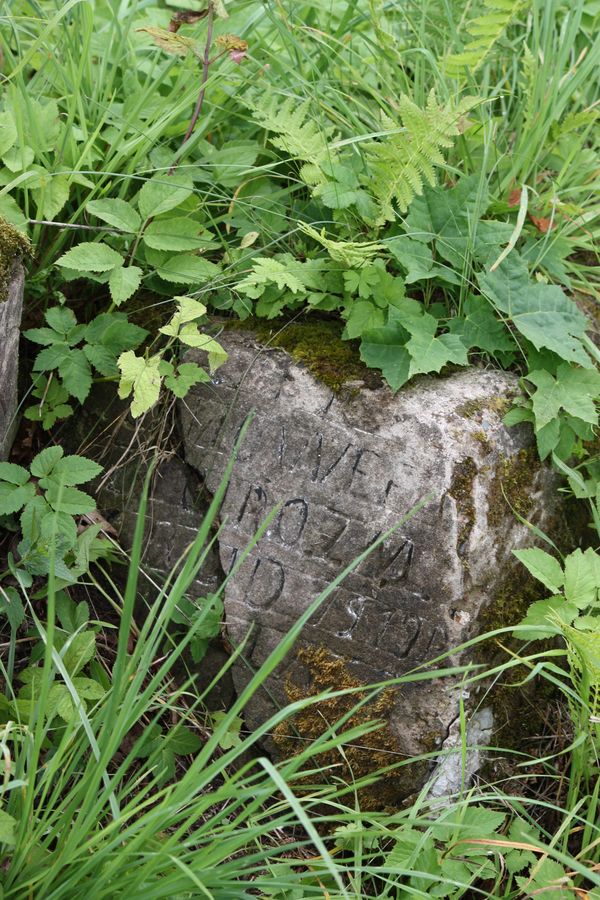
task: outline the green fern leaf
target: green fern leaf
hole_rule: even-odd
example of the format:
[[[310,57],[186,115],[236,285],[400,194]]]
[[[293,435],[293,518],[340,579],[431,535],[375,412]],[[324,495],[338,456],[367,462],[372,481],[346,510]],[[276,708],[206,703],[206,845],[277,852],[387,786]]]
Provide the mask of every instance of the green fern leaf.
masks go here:
[[[477,103],[476,98],[466,97],[456,105],[449,103],[444,106],[439,105],[432,90],[429,96],[426,108],[422,109],[406,96],[401,97],[399,105],[402,128],[387,115],[383,114],[383,128],[393,133],[381,140],[370,144],[366,148],[369,176],[368,185],[379,206],[379,215],[373,224],[379,226],[396,218],[393,204],[395,200],[401,212],[405,212],[414,197],[422,194],[425,181],[433,186],[435,182],[435,167],[444,164],[443,150],[452,147],[453,138],[466,129],[465,114]]]
[[[459,53],[452,54],[446,58],[446,71],[449,76],[457,78],[461,77],[468,68],[472,73],[480,67],[496,43],[502,36],[513,19],[527,4],[527,0],[488,0],[484,4],[484,12],[469,23],[467,30],[472,39],[467,42],[463,50]]]

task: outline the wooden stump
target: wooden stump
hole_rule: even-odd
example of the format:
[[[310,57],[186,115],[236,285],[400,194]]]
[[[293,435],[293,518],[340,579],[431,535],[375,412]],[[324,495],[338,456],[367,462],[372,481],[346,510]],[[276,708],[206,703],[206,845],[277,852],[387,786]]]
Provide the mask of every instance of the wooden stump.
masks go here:
[[[0,303],[0,460],[6,460],[15,436],[16,423],[19,335],[23,301],[24,271],[18,258],[13,262],[8,281],[6,293]]]

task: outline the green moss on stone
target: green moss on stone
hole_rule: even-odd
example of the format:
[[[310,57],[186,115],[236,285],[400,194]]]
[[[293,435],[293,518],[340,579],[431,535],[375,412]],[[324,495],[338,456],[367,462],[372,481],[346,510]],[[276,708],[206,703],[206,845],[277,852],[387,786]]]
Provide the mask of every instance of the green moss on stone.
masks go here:
[[[473,494],[473,484],[478,472],[477,465],[472,457],[467,457],[459,462],[454,468],[450,488],[448,492],[455,500],[459,519],[459,527],[457,539],[457,552],[460,557],[464,556],[470,535],[475,522],[475,508]]]
[[[507,396],[498,396],[498,397],[467,401],[457,409],[458,413],[468,419],[475,419],[480,421],[483,412],[488,411],[493,412],[502,417],[507,411],[511,403],[511,398]]]
[[[253,331],[258,341],[267,345],[285,350],[294,361],[305,366],[315,379],[324,384],[337,394],[343,391],[346,386],[355,382],[361,382],[365,387],[375,389],[382,386],[382,380],[379,374],[367,368],[360,358],[357,341],[346,341],[341,338],[343,325],[336,321],[313,318],[297,322],[289,322],[284,319],[269,320],[249,319],[240,325]],[[239,328],[240,322],[232,322],[231,327]]]
[[[4,301],[6,298],[14,262],[17,257],[25,256],[31,254],[31,244],[28,238],[16,228],[0,217],[0,302]]]
[[[498,465],[496,476],[490,486],[488,497],[488,522],[490,526],[495,527],[501,524],[509,508],[513,510],[526,519],[532,508],[532,496],[535,489],[535,483],[541,464],[535,448],[527,448],[519,451],[515,456],[509,457],[502,456]]]

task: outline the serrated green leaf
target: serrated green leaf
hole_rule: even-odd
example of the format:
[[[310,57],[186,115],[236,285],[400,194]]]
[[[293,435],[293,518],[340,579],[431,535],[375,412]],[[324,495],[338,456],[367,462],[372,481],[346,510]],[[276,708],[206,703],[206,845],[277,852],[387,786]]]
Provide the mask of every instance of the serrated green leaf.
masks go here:
[[[561,410],[592,425],[597,425],[598,417],[595,402],[600,395],[600,373],[594,369],[580,369],[562,363],[558,368],[555,377],[545,370],[530,372],[526,375],[527,380],[536,385],[537,389],[532,396],[532,403],[537,429],[541,429],[553,419],[557,419]]]
[[[102,466],[91,460],[81,456],[75,455],[68,455],[57,462],[52,473],[55,478],[64,485],[70,486],[82,484],[92,480],[100,474],[103,470]]]
[[[584,552],[579,547],[565,558],[564,591],[566,599],[580,610],[585,609],[595,602],[600,585],[600,559],[593,549],[589,548]]]
[[[95,655],[96,643],[95,634],[91,631],[86,631],[77,634],[71,638],[66,650],[62,654],[63,662],[68,673],[72,677],[78,674],[81,670]]]
[[[53,329],[44,327],[38,328],[29,329],[23,332],[27,339],[39,344],[46,345],[52,345],[60,336]]]
[[[547,588],[555,594],[559,593],[564,583],[564,576],[562,568],[558,560],[551,556],[540,548],[528,548],[513,551],[513,555],[524,565],[531,574]]]
[[[70,189],[69,179],[66,175],[43,172],[37,179],[31,193],[36,205],[38,218],[53,220],[63,208],[69,199]]]
[[[0,157],[4,156],[13,146],[17,140],[18,134],[16,126],[11,112],[7,110],[0,114]]]
[[[202,742],[199,736],[186,727],[179,725],[170,731],[167,737],[167,745],[170,751],[178,755],[190,755],[198,752],[202,746]]]
[[[91,387],[92,381],[90,365],[82,349],[72,349],[69,353],[60,363],[58,369],[64,386],[74,398],[75,396],[82,404],[89,394]]]
[[[0,616],[4,616],[8,621],[11,629],[15,631],[19,628],[25,619],[26,611],[20,596],[16,588],[10,586],[4,587],[0,586]]]
[[[131,350],[121,354],[118,360],[118,365],[121,372],[121,378],[118,391],[120,399],[126,399],[133,391],[133,400],[131,404],[131,414],[135,418],[147,411],[157,402],[160,394],[161,380],[159,369],[161,358],[159,354],[147,359],[136,356]]]
[[[85,344],[82,349],[88,361],[100,374],[108,377],[112,377],[118,375],[118,369],[116,361],[117,357],[115,353],[100,344]]]
[[[208,354],[208,359],[210,371],[213,372],[227,360],[228,354],[218,342],[210,336],[199,331],[198,326],[194,323],[189,323],[182,326],[178,333],[178,337],[180,341],[188,346],[204,351]]]
[[[391,238],[388,244],[388,248],[392,255],[400,264],[402,268],[406,270],[405,283],[410,284],[418,281],[431,279],[436,277],[448,283],[460,284],[460,277],[451,266],[444,266],[435,262],[430,247],[423,241],[407,236]]]
[[[127,202],[123,200],[115,198],[116,199],[102,199],[89,202],[86,207],[87,211],[98,218],[112,226],[128,233],[137,233],[141,227],[141,220],[137,211]]]
[[[52,483],[45,493],[46,499],[53,510],[67,513],[70,515],[83,515],[92,512],[96,507],[95,501],[88,494],[73,487],[66,487],[62,488],[59,484]]]
[[[36,455],[32,461],[30,468],[31,474],[35,477],[40,478],[48,475],[63,456],[64,452],[62,447],[58,446],[52,446],[46,448]]]
[[[351,303],[347,309],[346,325],[344,336],[350,339],[361,337],[364,333],[383,326],[385,316],[384,311],[369,301],[362,300]]]
[[[394,393],[409,380],[410,356],[406,349],[406,343],[410,336],[407,330],[403,327],[401,314],[394,308],[390,308],[388,316],[388,322],[385,326],[368,331],[363,334],[360,349],[360,357],[369,367],[379,368]]]
[[[18,824],[16,819],[5,811],[0,809],[0,843],[6,844],[8,846],[14,846],[16,841],[15,830]]]
[[[46,310],[44,316],[49,326],[60,335],[66,337],[73,328],[77,325],[77,321],[72,310],[67,307],[61,306],[57,306]],[[56,340],[56,335],[53,339]]]
[[[65,253],[56,261],[56,265],[84,272],[90,272],[99,273],[112,270],[123,265],[123,259],[119,253],[103,243],[84,242],[77,245]]]
[[[448,326],[449,332],[458,336],[468,350],[474,347],[493,355],[499,352],[511,351],[516,349],[516,345],[507,328],[497,317],[489,302],[482,297],[471,295],[465,299],[462,316],[450,319]]]
[[[178,366],[176,374],[167,374],[164,380],[165,385],[176,397],[181,398],[185,397],[191,388],[195,384],[203,382],[205,383],[210,381],[210,377],[201,367],[193,363],[184,363]]]
[[[23,485],[29,480],[29,473],[25,468],[16,464],[7,462],[0,462],[0,480],[2,480],[18,486]]]
[[[18,486],[5,482],[0,482],[0,515],[9,515],[17,512],[31,500],[35,495],[35,487],[33,483],[29,482],[23,485]]]
[[[578,613],[577,608],[565,600],[563,596],[558,595],[542,600],[536,601],[530,605],[524,618],[518,624],[522,626],[533,626],[537,629],[542,628],[545,630],[519,630],[514,634],[522,640],[539,640],[558,633],[558,627],[554,620],[557,615],[564,622],[568,624],[574,620]]]
[[[67,343],[63,341],[57,341],[50,346],[46,347],[37,354],[33,366],[33,372],[44,371],[51,371],[59,367],[64,360],[69,356],[71,349]]]
[[[448,334],[436,336],[438,321],[428,313],[424,313],[421,317],[410,320],[405,320],[404,325],[412,335],[406,345],[406,349],[411,357],[409,372],[409,378],[420,373],[440,372],[442,368],[450,362],[460,365],[468,365],[467,349],[456,335]]]
[[[218,266],[202,257],[186,254],[178,254],[168,258],[163,264],[157,266],[156,271],[161,278],[169,282],[185,284],[200,284],[211,280],[221,273]]]
[[[109,278],[109,288],[112,300],[117,305],[127,300],[133,295],[140,285],[143,273],[142,269],[134,265],[116,267],[111,272]]]
[[[517,329],[538,349],[547,348],[566,361],[576,363],[586,368],[592,368],[593,364],[581,342],[588,324],[586,318],[557,285],[547,285],[530,281],[526,265],[514,250],[494,272],[488,272],[478,277],[481,289],[497,308],[509,316]]]
[[[164,173],[155,176],[143,185],[138,196],[138,207],[143,220],[156,216],[175,208],[184,202],[193,192],[190,180],[186,177],[177,174],[170,176]]]
[[[206,245],[207,241],[207,233],[201,224],[189,218],[175,217],[164,219],[155,219],[146,229],[143,237],[144,243],[153,249],[178,252],[195,250]]]
[[[100,700],[107,694],[101,684],[93,679],[85,677],[79,676],[72,679],[73,685],[75,689],[80,697],[89,700]]]

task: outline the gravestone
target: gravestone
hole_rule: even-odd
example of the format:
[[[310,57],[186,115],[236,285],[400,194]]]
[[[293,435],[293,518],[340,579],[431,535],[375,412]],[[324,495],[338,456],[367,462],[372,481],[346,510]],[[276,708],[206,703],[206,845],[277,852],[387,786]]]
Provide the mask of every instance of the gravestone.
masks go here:
[[[17,251],[18,247],[11,243],[4,247],[2,243],[2,223],[0,219],[0,460],[6,460],[12,444],[16,427],[18,356],[21,316],[23,301],[24,275]]]
[[[337,396],[282,350],[265,348],[247,331],[226,331],[220,339],[231,356],[210,384],[198,386],[180,405],[186,462],[197,469],[214,492],[246,416],[255,412],[238,455],[223,506],[219,550],[224,571],[230,570],[270,510],[279,504],[280,512],[227,586],[225,598],[227,630],[234,645],[250,634],[244,649],[245,660],[233,668],[238,691],[316,596],[365,549],[427,497],[424,507],[374,550],[312,616],[295,648],[245,709],[250,729],[269,718],[276,706],[323,688],[355,687],[400,676],[456,646],[476,633],[484,613],[504,589],[513,549],[530,543],[530,532],[515,518],[511,506],[543,528],[557,515],[557,496],[552,471],[538,463],[528,427],[506,428],[501,419],[517,389],[517,378],[503,372],[472,369],[441,378],[422,377],[393,396],[387,387],[368,389],[355,383]],[[458,714],[455,684],[431,681],[408,685],[387,696],[387,747],[411,755],[439,748]],[[298,732],[310,735],[311,723],[298,719]],[[398,788],[406,794],[411,779]]]

